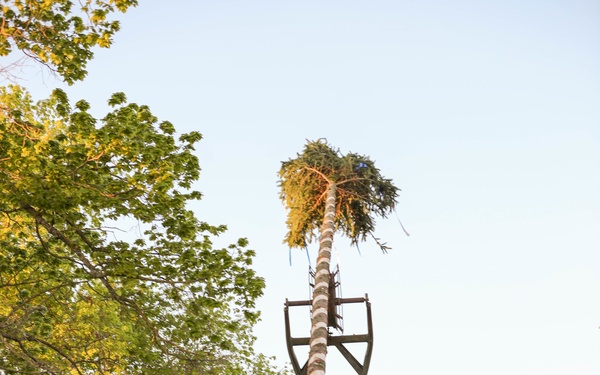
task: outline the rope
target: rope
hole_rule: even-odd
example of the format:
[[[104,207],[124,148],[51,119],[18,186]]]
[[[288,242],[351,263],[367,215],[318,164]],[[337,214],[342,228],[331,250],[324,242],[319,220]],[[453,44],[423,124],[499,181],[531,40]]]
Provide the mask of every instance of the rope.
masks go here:
[[[308,263],[310,268],[311,264],[311,260],[308,248],[306,245],[304,248],[306,252]],[[289,265],[292,266],[292,250],[293,249],[289,248],[288,249]]]
[[[338,269],[341,264],[341,261],[339,252],[336,245],[334,243],[334,247],[333,245],[336,255],[336,258]]]
[[[406,230],[403,225],[396,210],[394,208],[394,212],[399,223],[402,229],[407,236],[411,236],[410,235]]]
[[[306,253],[309,266],[311,265],[311,261],[309,253],[308,248],[306,245],[305,248]]]

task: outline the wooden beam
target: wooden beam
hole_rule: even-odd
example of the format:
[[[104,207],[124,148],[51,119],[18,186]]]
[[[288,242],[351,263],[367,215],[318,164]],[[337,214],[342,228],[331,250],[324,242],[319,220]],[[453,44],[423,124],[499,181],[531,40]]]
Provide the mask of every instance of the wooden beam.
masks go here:
[[[370,338],[368,334],[362,334],[358,335],[351,335],[333,336],[329,336],[327,346],[333,346],[340,343],[352,343],[369,342]],[[310,337],[301,337],[297,338],[289,337],[290,342],[293,346],[304,345],[309,345]]]
[[[346,347],[341,343],[336,343],[335,346],[354,369],[357,373],[357,374],[362,375],[363,371],[363,367],[360,363]]]

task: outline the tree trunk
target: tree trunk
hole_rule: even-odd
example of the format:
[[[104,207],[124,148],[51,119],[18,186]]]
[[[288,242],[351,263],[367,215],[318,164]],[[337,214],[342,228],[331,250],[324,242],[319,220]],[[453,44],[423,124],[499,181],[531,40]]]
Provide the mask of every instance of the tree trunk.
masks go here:
[[[319,250],[317,259],[314,288],[312,298],[312,321],[309,357],[308,362],[307,375],[324,375],[326,366],[325,362],[327,351],[328,329],[328,310],[331,254],[335,227],[334,222],[336,208],[335,204],[336,198],[336,187],[335,183],[331,182],[328,187],[325,210],[321,231]]]

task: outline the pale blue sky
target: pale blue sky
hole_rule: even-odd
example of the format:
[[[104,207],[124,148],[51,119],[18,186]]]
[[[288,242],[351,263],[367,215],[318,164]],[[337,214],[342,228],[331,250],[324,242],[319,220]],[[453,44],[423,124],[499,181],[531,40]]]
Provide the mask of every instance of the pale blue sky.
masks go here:
[[[292,267],[288,263],[288,249],[281,243],[285,232],[285,212],[278,199],[277,172],[281,162],[299,153],[306,139],[327,138],[335,147],[372,156],[385,176],[392,178],[402,190],[397,211],[411,236],[405,237],[395,217],[381,222],[376,233],[394,248],[384,256],[371,241],[361,245],[362,256],[343,238],[335,238],[341,264],[344,295],[350,298],[368,293],[373,303],[375,342],[370,375],[531,375],[600,374],[600,197],[600,3],[593,1],[199,1],[140,1],[140,6],[122,17],[122,29],[110,50],[98,50],[87,80],[68,89],[73,101],[86,97],[101,114],[107,99],[114,91],[124,91],[131,101],[148,104],[158,117],[172,121],[180,132],[199,130],[205,137],[197,149],[204,172],[197,186],[206,196],[197,206],[197,216],[213,224],[227,224],[231,230],[222,242],[245,235],[257,252],[256,267],[269,285],[260,304],[264,320],[256,329],[258,349],[286,361],[282,307],[285,299],[307,299],[307,255],[294,250]],[[40,99],[60,83],[35,70],[26,83]],[[363,333],[363,312],[347,309],[346,333]],[[332,375],[353,373],[332,348],[328,371]],[[294,330],[299,335],[309,334],[308,311],[295,315]],[[316,246],[310,247],[311,259],[316,259]]]

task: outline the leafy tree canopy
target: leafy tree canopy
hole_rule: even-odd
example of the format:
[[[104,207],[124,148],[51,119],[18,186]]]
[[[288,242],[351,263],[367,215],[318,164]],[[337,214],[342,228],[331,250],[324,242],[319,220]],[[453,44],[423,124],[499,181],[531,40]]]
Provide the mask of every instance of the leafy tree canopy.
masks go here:
[[[353,244],[366,239],[368,235],[372,236],[385,252],[389,248],[374,236],[375,216],[385,217],[394,210],[399,190],[390,179],[385,179],[368,156],[351,153],[344,155],[337,149],[332,148],[325,140],[321,140],[307,142],[302,152],[294,159],[283,162],[279,173],[280,197],[288,210],[287,228],[288,232],[284,241],[291,247],[303,247],[316,238],[316,234],[323,221],[327,189],[330,184],[335,184],[337,192],[335,221],[337,229],[350,238]]]
[[[246,248],[247,241],[242,239],[227,248],[214,249],[210,239],[224,231],[226,227],[210,225],[197,219],[185,204],[200,197],[200,192],[189,190],[201,171],[192,150],[202,136],[195,131],[175,138],[174,127],[168,122],[159,122],[148,107],[127,102],[124,94],[115,94],[108,100],[113,109],[103,119],[96,119],[88,112],[90,105],[82,100],[71,106],[64,91],[56,90],[49,99],[34,103],[27,92],[18,85],[0,89],[0,302],[0,373],[14,374],[273,374],[267,358],[253,354],[251,328],[259,319],[254,303],[263,292],[264,282],[251,268],[254,252]],[[136,224],[135,233],[119,234],[113,223],[125,220]]]
[[[92,47],[109,47],[112,42],[112,37],[120,28],[119,22],[109,17],[116,12],[124,12],[129,8],[137,5],[137,0],[83,0],[79,1],[63,0],[3,0],[0,28],[0,56],[6,56],[16,49],[20,50],[27,56],[57,72],[67,83],[71,84],[86,77],[86,64],[93,56]]]

